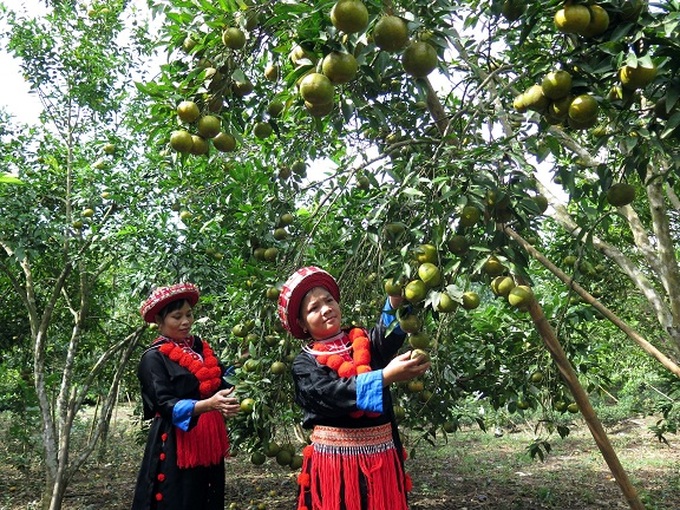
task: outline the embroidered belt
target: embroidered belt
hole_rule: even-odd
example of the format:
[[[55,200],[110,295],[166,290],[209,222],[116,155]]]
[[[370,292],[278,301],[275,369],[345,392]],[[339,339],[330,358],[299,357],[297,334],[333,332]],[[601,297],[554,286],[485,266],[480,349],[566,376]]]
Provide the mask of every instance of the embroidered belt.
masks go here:
[[[377,426],[361,428],[343,428],[318,425],[314,427],[311,437],[315,451],[322,453],[339,454],[379,453],[395,448],[393,440],[391,423]]]

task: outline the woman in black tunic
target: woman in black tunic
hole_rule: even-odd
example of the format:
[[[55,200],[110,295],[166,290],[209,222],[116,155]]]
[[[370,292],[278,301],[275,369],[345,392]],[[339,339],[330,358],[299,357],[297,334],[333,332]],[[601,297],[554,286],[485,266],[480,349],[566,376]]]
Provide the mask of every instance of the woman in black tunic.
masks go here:
[[[304,409],[303,426],[312,429],[312,444],[303,450],[303,467],[298,479],[299,493],[297,510],[406,510],[410,479],[405,473],[403,463],[405,456],[399,437],[389,387],[394,382],[409,380],[422,375],[431,365],[421,357],[411,359],[410,352],[396,355],[405,340],[405,334],[394,322],[394,311],[401,304],[402,298],[391,296],[387,301],[377,325],[369,331],[362,328],[342,329],[338,285],[330,274],[314,266],[301,268],[289,278],[280,292],[278,311],[283,325],[296,338],[310,340],[296,358],[292,367],[296,402]]]
[[[144,418],[152,421],[132,505],[132,510],[224,510],[224,460],[229,447],[225,418],[233,416],[241,409],[238,400],[229,394],[233,391],[223,379],[224,367],[216,357],[207,342],[189,333],[194,320],[193,309],[199,298],[199,291],[193,284],[183,283],[157,289],[143,304],[140,311],[145,321],[158,324],[159,335],[142,356],[138,368],[138,377],[141,383]]]

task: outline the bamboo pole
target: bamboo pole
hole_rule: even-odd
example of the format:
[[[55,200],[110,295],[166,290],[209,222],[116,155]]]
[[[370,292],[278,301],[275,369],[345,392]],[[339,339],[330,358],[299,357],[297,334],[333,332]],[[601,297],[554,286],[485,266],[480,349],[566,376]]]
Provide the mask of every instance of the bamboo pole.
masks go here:
[[[612,474],[620,487],[632,510],[644,510],[644,507],[638,496],[616,454],[591,404],[585,391],[581,385],[576,373],[567,357],[552,328],[548,322],[539,303],[535,298],[527,308],[539,333],[578,405],[581,412],[599,449],[608,465]]]
[[[615,325],[630,338],[634,341],[646,352],[662,364],[667,369],[680,379],[680,367],[671,360],[629,326],[615,314],[584,289],[569,276],[562,271],[551,262],[542,254],[509,226],[504,226],[504,232],[519,244],[533,257],[561,280],[571,289],[575,292],[586,302],[592,306]]]

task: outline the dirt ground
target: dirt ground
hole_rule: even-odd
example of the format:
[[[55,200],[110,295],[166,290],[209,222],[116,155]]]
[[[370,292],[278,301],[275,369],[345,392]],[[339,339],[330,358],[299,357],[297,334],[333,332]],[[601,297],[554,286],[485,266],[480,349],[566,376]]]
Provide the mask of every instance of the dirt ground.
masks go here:
[[[522,432],[505,431],[501,438],[475,429],[441,437],[435,446],[419,444],[406,464],[414,482],[414,489],[410,497],[410,510],[543,510],[622,509],[631,508],[599,451],[585,424],[579,422],[566,439],[551,437],[551,451],[544,461],[532,460],[526,451],[532,437],[529,430]],[[649,420],[627,420],[607,430],[608,436],[626,473],[645,508],[649,510],[679,510],[680,504],[680,437],[670,437],[670,446],[658,442],[648,430]],[[117,510],[129,508],[142,447],[121,437],[105,459],[93,460],[71,482],[65,499],[64,510]],[[227,487],[225,508],[232,510],[295,510],[296,472],[269,460],[262,466],[252,466],[246,453],[227,460]],[[40,487],[40,472],[30,468],[19,470],[3,462],[0,466],[0,510],[37,509],[37,494]]]

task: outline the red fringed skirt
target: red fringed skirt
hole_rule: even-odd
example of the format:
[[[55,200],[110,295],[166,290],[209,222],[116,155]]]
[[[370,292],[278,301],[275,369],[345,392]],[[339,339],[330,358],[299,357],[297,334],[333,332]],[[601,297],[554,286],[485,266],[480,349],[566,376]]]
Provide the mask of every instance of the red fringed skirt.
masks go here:
[[[315,426],[312,435],[312,445],[305,447],[302,471],[298,479],[300,487],[298,510],[408,510],[406,495],[409,480],[403,469],[403,458],[395,447],[392,436],[392,428],[390,424],[358,429]]]

